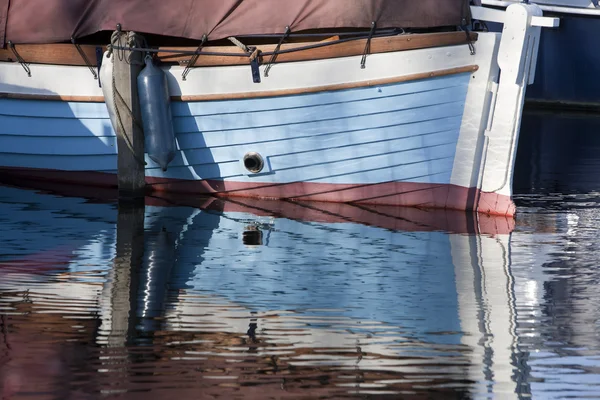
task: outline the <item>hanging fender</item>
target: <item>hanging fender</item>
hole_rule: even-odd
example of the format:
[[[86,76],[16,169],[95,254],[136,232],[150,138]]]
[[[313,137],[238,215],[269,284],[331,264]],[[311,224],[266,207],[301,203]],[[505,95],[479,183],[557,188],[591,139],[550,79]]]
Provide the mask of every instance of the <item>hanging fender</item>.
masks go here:
[[[153,62],[152,57],[148,55],[145,59],[145,66],[139,74],[137,78],[139,100],[145,139],[145,149],[150,159],[160,166],[163,171],[166,171],[169,163],[174,159],[176,152],[176,146],[174,130],[172,120],[172,115],[166,74],[157,66]]]

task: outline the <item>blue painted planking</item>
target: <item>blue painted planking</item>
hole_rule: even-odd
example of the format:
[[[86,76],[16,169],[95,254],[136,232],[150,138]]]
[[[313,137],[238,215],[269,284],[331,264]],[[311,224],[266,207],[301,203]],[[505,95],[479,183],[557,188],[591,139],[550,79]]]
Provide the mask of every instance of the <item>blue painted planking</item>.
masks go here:
[[[56,136],[71,137],[75,136],[94,137],[110,137],[115,135],[109,119],[77,119],[73,118],[69,119],[63,118],[59,119],[55,118],[32,118],[24,116],[10,116],[0,115],[0,136],[4,134],[12,135],[35,136],[46,136],[51,137]]]
[[[293,168],[307,165],[344,160],[349,158],[370,156],[407,149],[423,147],[443,143],[456,143],[456,130],[447,130],[437,132],[418,134],[400,138],[371,141],[367,141],[361,138],[355,142],[348,140],[360,135],[345,134],[336,135],[330,140],[319,142],[318,138],[314,139],[310,138],[292,143],[283,143],[279,141],[265,143],[258,145],[234,146],[186,150],[170,165],[174,166],[187,165],[199,165],[216,162],[239,161],[247,151],[257,151],[264,157],[269,157],[273,168],[278,170],[284,168]],[[183,163],[182,156],[186,159],[188,163]]]
[[[423,92],[427,91],[468,85],[468,79],[464,78],[470,74],[459,74],[418,81],[339,91],[333,91],[311,94],[292,96],[283,96],[272,98],[247,99],[218,101],[186,102],[174,102],[172,107],[174,116],[193,116],[212,115],[226,113],[244,113],[265,110],[282,110],[290,108],[305,107],[309,104],[313,106],[342,102],[346,102]],[[39,100],[28,100],[0,99],[0,115],[57,118],[108,118],[108,113],[103,103],[55,102]]]
[[[55,136],[4,135],[0,134],[0,154],[6,154],[10,153],[19,154],[51,155],[53,156],[62,155],[66,156],[79,155],[99,155],[108,154],[113,155],[117,153],[117,141],[115,136],[108,137],[82,136],[67,137]]]
[[[187,103],[172,103],[179,115],[190,115],[209,110],[221,110],[218,115],[176,118],[177,138],[181,150],[166,173],[156,169],[154,163],[148,160],[147,175],[184,179],[228,179],[253,182],[285,182],[308,181],[331,183],[371,183],[380,181],[403,180],[443,183],[449,182],[470,74],[370,88],[271,98],[230,101]],[[25,115],[24,109],[35,110],[36,117],[0,115],[0,154],[4,166],[114,172],[116,168],[116,141],[103,104],[44,102],[2,99],[3,114]],[[273,173],[252,177],[247,176],[239,161],[247,151],[257,151],[267,158]],[[67,118],[69,112],[86,117],[81,119]],[[250,113],[243,110],[263,110]]]
[[[461,123],[461,117],[457,116],[412,123],[397,124],[383,127],[370,127],[361,120],[352,126],[363,129],[344,130],[329,132],[333,127],[329,125],[321,129],[323,133],[311,135],[309,130],[302,134],[274,129],[265,129],[260,133],[261,140],[249,141],[248,135],[241,132],[230,132],[222,135],[195,133],[178,134],[177,139],[180,148],[185,149],[187,155],[193,152],[204,152],[200,157],[202,163],[209,161],[225,161],[220,155],[224,148],[234,147],[238,149],[246,145],[262,149],[268,147],[271,153],[275,151],[272,146],[281,146],[281,153],[308,151],[380,141],[386,141],[440,132],[457,131]],[[88,154],[93,155],[116,153],[116,137],[104,137],[100,138],[79,136],[71,137],[54,136],[50,137],[10,135],[0,135],[0,153],[72,155]],[[183,162],[179,159],[173,161],[172,166]],[[207,156],[206,152],[210,152],[211,156]]]
[[[116,172],[117,160],[117,155],[71,155],[67,156],[57,155],[54,156],[50,155],[10,154],[0,154],[0,165],[6,167],[14,167],[29,168],[50,169],[72,171],[89,171]]]
[[[230,180],[245,182],[298,182],[307,181],[326,183],[368,183],[410,179],[430,176],[432,169],[435,174],[447,172],[443,180],[436,179],[435,183],[448,183],[452,169],[455,151],[455,142],[426,149],[405,150],[401,149],[395,152],[357,159],[348,159],[327,163],[321,163],[300,167],[293,167],[282,170],[275,169],[275,173],[251,177],[242,175],[243,171],[239,161],[219,164],[200,165],[187,167],[183,166],[171,167],[165,173],[161,173],[157,167],[147,169],[147,176],[165,177],[189,179],[214,179],[220,177]],[[427,179],[423,182],[431,182]]]
[[[312,132],[323,133],[323,127],[340,126],[346,129],[361,129],[357,126],[359,118],[371,118],[391,124],[404,122],[395,120],[394,117],[413,117],[415,122],[433,118],[439,118],[452,115],[462,115],[463,105],[462,101],[467,93],[452,93],[454,101],[430,95],[425,99],[419,99],[412,104],[409,103],[403,108],[395,103],[387,105],[380,103],[379,108],[366,105],[349,109],[340,106],[336,109],[320,110],[320,114],[294,115],[290,112],[279,114],[273,112],[261,118],[255,115],[245,116],[233,115],[229,117],[178,118],[174,120],[175,131],[178,135],[184,132],[222,133],[236,130],[261,129],[271,128],[275,130],[292,129],[303,131],[313,128]],[[0,116],[0,135],[47,136],[66,136],[106,137],[115,136],[109,119],[55,119]],[[244,137],[249,138],[248,132],[243,132]],[[426,117],[421,114],[427,113]]]
[[[320,150],[335,149],[342,154],[347,148],[359,145],[362,148],[368,145],[379,143],[383,146],[408,146],[416,140],[422,138],[426,140],[435,134],[455,140],[460,121],[456,120],[431,121],[414,124],[371,129],[367,131],[342,132],[333,134],[303,137],[299,138],[293,137],[286,140],[271,140],[260,143],[253,143],[241,145],[233,144],[226,146],[216,146],[193,148],[182,146],[188,163],[184,164],[180,156],[173,161],[171,166],[220,162],[237,160],[249,150],[259,151],[265,155],[279,156],[295,153],[305,153],[299,157],[305,157],[307,153]],[[0,136],[0,153],[12,153],[48,155],[89,155],[116,154],[116,138],[102,138],[101,141],[95,138],[77,137],[76,138],[15,136]],[[198,146],[202,141],[198,138],[195,142]],[[382,147],[380,151],[385,151],[386,147]]]
[[[180,102],[173,103],[173,115],[179,117],[220,115],[234,113],[244,113],[276,110],[277,111],[300,108],[347,103],[380,98],[388,98],[393,101],[391,97],[408,95],[450,88],[458,88],[458,90],[465,90],[469,82],[469,74],[461,74],[425,80],[363,88],[307,94],[301,95],[266,98],[214,101],[188,102],[184,103]]]
[[[296,138],[323,137],[327,135],[348,132],[358,132],[362,135],[369,135],[373,129],[378,129],[375,135],[382,134],[386,139],[388,135],[380,131],[380,129],[397,127],[400,136],[413,128],[418,131],[420,123],[438,124],[445,127],[450,119],[459,127],[464,107],[462,103],[451,103],[442,105],[387,113],[363,116],[355,116],[343,119],[335,119],[324,122],[318,122],[309,121],[299,124],[280,126],[264,127],[256,131],[256,135],[251,135],[246,129],[212,132],[202,132],[202,138],[209,147],[237,144],[244,144],[277,140],[290,140]],[[198,142],[197,135],[199,131],[188,133],[177,132],[177,140],[182,139],[181,148],[198,148],[205,147]]]
[[[388,98],[374,99],[357,102],[334,104],[317,107],[311,107],[299,108],[283,112],[277,111],[265,111],[261,112],[219,115],[212,115],[200,117],[182,117],[174,118],[173,122],[176,132],[195,132],[200,131],[205,132],[244,129],[257,129],[262,127],[291,125],[311,121],[328,121],[370,115],[379,115],[391,112],[416,109],[451,103],[459,103],[464,101],[466,94],[466,89],[461,87],[415,94],[400,98]]]
[[[81,102],[66,102],[39,100],[0,99],[0,116],[21,116],[37,118],[53,118],[58,119],[63,118],[70,119],[74,118],[79,119],[101,119],[110,118],[105,103]]]

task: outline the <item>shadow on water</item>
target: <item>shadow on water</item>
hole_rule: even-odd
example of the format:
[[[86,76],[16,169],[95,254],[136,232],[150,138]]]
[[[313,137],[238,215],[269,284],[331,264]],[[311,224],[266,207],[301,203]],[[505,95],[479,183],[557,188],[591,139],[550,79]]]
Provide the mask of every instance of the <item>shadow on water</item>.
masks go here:
[[[98,190],[86,195],[80,188],[36,183],[37,191],[0,185],[0,223],[4,229],[0,246],[0,381],[4,398],[166,398],[342,398],[521,398],[569,393],[584,395],[600,390],[594,352],[598,350],[598,328],[589,318],[600,317],[597,295],[585,285],[598,276],[591,266],[584,266],[563,251],[582,252],[576,239],[587,233],[580,213],[527,213],[518,221],[437,210],[231,199],[175,197],[148,197],[143,204],[116,203],[114,190]]]

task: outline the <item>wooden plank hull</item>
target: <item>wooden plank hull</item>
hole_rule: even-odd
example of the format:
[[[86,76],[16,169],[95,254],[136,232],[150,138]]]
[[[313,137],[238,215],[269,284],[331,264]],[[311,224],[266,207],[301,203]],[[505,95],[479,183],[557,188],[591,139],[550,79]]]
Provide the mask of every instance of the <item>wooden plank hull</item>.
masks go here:
[[[361,55],[276,64],[260,83],[253,82],[249,65],[240,65],[193,68],[185,80],[181,77],[184,67],[165,65],[178,150],[175,158],[164,172],[146,156],[146,180],[149,192],[209,193],[228,196],[459,209],[511,216],[516,212],[511,197],[512,154],[518,127],[499,124],[498,143],[491,148],[508,156],[486,158],[485,130],[494,108],[489,84],[499,79],[497,59],[501,35],[481,32],[477,39],[478,50],[474,55],[467,44],[437,46],[377,53],[367,56],[366,68],[361,68]],[[115,184],[117,145],[100,86],[85,66],[31,65],[32,76],[25,81],[23,68],[17,63],[0,63],[0,166],[6,174],[111,186]],[[242,159],[249,152],[259,153],[265,162],[264,170],[254,174],[245,169]],[[503,108],[515,107],[501,100]],[[518,95],[508,101],[519,101]]]

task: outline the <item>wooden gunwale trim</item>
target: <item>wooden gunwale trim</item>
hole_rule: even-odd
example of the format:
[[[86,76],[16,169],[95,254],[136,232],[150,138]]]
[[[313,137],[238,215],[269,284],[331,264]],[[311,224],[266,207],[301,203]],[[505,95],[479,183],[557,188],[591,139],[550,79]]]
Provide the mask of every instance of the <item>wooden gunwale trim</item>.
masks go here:
[[[411,34],[372,38],[370,46],[370,54],[382,53],[466,44],[465,32],[442,32],[438,33]],[[366,44],[366,39],[359,39],[335,43],[336,36],[319,42],[284,43],[280,50],[291,50],[307,46],[323,44],[323,46],[286,53],[278,54],[277,63],[335,58],[362,55]],[[19,44],[15,46],[22,58],[29,64],[69,65],[74,66],[86,66],[81,56],[73,45],[62,43],[58,44]],[[248,57],[237,46],[208,46],[203,48],[204,52],[223,53],[231,54],[230,56],[210,55],[200,55],[193,66],[198,67],[232,65],[249,65]],[[161,49],[172,51],[196,51],[191,47],[159,47],[158,57],[162,62],[186,65],[192,56],[173,53],[160,52]],[[104,53],[106,46],[80,45],[81,49],[95,66],[96,54],[96,48],[100,47]],[[0,62],[16,62],[15,57],[10,49],[0,49]],[[256,46],[261,51],[267,53],[275,50],[276,44]],[[270,55],[258,58],[261,64],[269,61]],[[470,33],[471,40],[477,41],[477,33]]]
[[[49,101],[81,102],[88,103],[100,103],[104,102],[104,96],[88,96],[66,95],[59,95],[51,94],[53,95],[39,94],[30,94],[16,93],[0,92],[0,99],[34,100]]]
[[[479,67],[476,65],[468,65],[466,66],[426,72],[411,74],[388,78],[377,79],[339,84],[325,85],[311,87],[277,90],[249,92],[216,94],[171,96],[171,101],[187,101],[191,102],[198,101],[232,100],[272,97],[293,95],[360,88],[399,83],[411,81],[477,71]],[[10,93],[0,92],[0,99],[40,100],[74,102],[104,102],[104,96],[81,96],[59,95],[33,94]]]
[[[196,101],[219,100],[231,100],[281,96],[296,95],[329,91],[334,91],[367,87],[391,84],[423,79],[450,75],[471,72],[475,72],[479,67],[475,65],[460,67],[421,73],[412,74],[389,78],[375,79],[371,80],[319,86],[302,88],[269,91],[220,94],[171,96],[172,100],[179,101]]]

